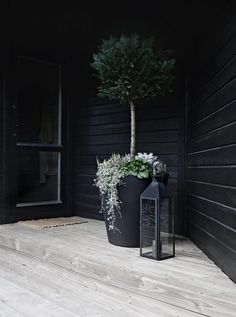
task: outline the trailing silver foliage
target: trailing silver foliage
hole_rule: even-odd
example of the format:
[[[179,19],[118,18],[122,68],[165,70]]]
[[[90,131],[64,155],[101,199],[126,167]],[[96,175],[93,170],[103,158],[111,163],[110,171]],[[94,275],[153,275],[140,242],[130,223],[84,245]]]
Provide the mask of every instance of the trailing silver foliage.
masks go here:
[[[155,156],[151,152],[150,154],[144,153],[139,153],[133,158],[129,155],[122,156],[119,154],[114,154],[108,159],[101,162],[97,161],[97,165],[98,167],[96,175],[96,179],[94,181],[95,186],[99,188],[100,193],[101,197],[101,213],[106,210],[107,214],[107,218],[109,225],[109,230],[120,230],[115,226],[116,214],[116,209],[120,215],[120,210],[122,202],[120,201],[118,193],[118,187],[125,184],[124,181],[125,176],[131,175],[136,176],[139,178],[147,178],[153,176],[163,176],[166,172],[166,164],[165,164]],[[148,173],[142,171],[140,172],[140,166],[147,170],[148,165]],[[137,166],[133,163],[137,163],[139,170],[136,171]]]

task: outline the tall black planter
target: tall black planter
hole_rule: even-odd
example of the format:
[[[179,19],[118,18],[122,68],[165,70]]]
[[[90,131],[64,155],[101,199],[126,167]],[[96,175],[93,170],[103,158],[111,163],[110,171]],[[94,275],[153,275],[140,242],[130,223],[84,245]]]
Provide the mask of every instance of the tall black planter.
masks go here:
[[[106,208],[104,208],[104,218],[106,225],[108,239],[110,243],[118,246],[129,247],[140,247],[140,205],[139,207],[140,199],[140,195],[149,184],[152,179],[143,179],[141,180],[136,177],[132,176],[128,176],[124,179],[125,185],[119,187],[118,192],[119,192],[119,196],[122,202],[120,213],[121,213],[121,218],[118,211],[116,209],[116,219],[115,226],[121,231],[114,230],[109,230],[109,226],[107,221],[107,217]]]

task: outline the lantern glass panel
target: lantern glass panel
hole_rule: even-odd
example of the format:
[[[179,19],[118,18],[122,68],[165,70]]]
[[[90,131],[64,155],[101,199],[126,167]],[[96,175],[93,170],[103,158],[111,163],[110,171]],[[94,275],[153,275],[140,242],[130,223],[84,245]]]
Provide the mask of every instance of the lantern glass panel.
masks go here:
[[[163,197],[160,200],[159,210],[160,214],[160,250],[161,250],[160,254],[160,258],[163,259],[174,255],[174,238],[173,217],[173,212],[172,199],[168,197]]]
[[[146,257],[155,258],[156,258],[156,254],[157,250],[156,249],[155,234],[156,222],[155,224],[156,218],[156,208],[157,200],[153,199],[143,199],[145,198],[141,199],[141,222],[142,220],[141,227],[142,232],[141,237],[142,241],[141,242],[141,255]]]

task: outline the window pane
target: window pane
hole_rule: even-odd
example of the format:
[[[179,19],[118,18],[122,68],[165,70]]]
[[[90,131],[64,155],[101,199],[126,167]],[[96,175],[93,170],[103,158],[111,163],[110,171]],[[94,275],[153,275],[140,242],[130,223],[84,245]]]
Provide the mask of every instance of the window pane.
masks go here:
[[[173,237],[174,239],[173,232],[173,227],[172,206],[172,202],[170,198],[164,198],[160,200],[160,224],[161,254],[161,258],[165,258],[169,256],[173,255]]]
[[[59,131],[59,101],[59,70],[58,66],[40,62],[28,59],[20,58],[18,66],[18,102],[17,111],[18,125],[17,142],[19,142],[53,144],[60,144],[58,129]]]
[[[17,203],[34,203],[39,202],[60,201],[60,153],[56,152],[41,151],[29,149],[19,148],[18,151],[18,163],[17,170],[18,176],[17,199]]]
[[[142,239],[141,243],[142,249],[142,254],[148,257],[155,258],[156,256],[157,246],[156,248],[155,231],[156,226],[155,219],[155,200],[146,199],[142,199],[141,211],[142,213],[142,224],[141,222],[142,230]]]

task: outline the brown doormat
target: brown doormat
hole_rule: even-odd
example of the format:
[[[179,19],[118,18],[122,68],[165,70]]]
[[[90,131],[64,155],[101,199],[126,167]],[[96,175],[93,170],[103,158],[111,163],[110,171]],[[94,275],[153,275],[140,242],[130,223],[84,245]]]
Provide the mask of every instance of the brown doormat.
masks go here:
[[[65,226],[79,224],[86,223],[87,221],[88,220],[78,217],[74,216],[76,217],[64,217],[54,218],[44,219],[34,220],[20,221],[17,223],[23,225],[36,229],[45,229],[55,227]]]

